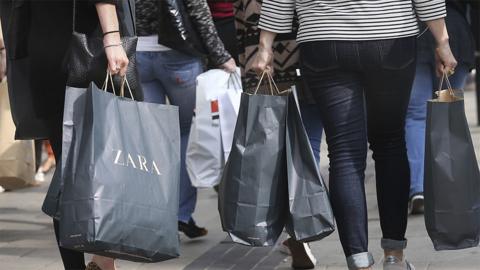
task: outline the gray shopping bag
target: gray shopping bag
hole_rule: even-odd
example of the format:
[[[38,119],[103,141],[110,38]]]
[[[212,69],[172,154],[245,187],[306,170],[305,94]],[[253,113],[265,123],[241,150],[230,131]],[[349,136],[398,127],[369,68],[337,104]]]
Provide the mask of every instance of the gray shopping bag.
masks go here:
[[[62,156],[60,160],[60,164],[57,164],[54,174],[45,198],[42,207],[42,211],[46,214],[56,219],[60,219],[60,210],[59,205],[61,193],[63,186],[63,182],[62,171],[66,171],[65,165],[72,165],[68,160],[72,153],[71,146],[74,138],[73,129],[73,112],[74,104],[76,104],[76,114],[83,114],[85,107],[85,94],[87,90],[84,88],[66,87],[66,95],[64,107],[62,139]]]
[[[239,113],[234,133],[234,137],[231,152],[223,172],[219,193],[219,209],[223,230],[227,232],[235,242],[253,246],[269,246],[274,244],[283,230],[285,224],[286,212],[288,205],[285,163],[285,130],[288,96],[252,95],[242,93]]]
[[[75,250],[139,262],[156,262],[177,257],[179,252],[177,224],[180,162],[180,138],[178,114],[178,108],[174,106],[135,102],[100,90],[92,83],[88,90],[73,103],[73,115],[71,123],[65,122],[65,126],[72,129],[72,144],[61,174],[64,181],[60,206],[60,245]],[[71,95],[67,89],[67,98]]]
[[[289,217],[286,226],[287,232],[295,239],[299,241],[307,242],[319,240],[333,233],[335,229],[333,212],[331,206],[327,189],[319,171],[318,165],[316,161],[306,132],[294,96],[290,94],[288,107],[286,133],[286,163],[288,179],[289,211]]]
[[[460,249],[478,246],[480,229],[480,174],[464,109],[464,100],[454,96],[451,90],[440,91],[440,98],[428,102],[426,137],[424,194],[425,198],[425,219],[427,230],[436,250],[445,250]]]

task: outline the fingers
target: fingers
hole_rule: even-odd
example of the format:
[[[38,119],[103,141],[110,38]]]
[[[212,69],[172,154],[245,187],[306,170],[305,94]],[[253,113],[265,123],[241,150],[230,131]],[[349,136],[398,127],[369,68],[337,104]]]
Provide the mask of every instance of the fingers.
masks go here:
[[[224,70],[225,71],[229,73],[235,73],[237,68],[235,60],[232,58],[228,60],[228,61],[221,65],[221,66]]]
[[[457,61],[456,63],[455,59],[451,59],[453,60],[448,60],[443,62],[441,61],[437,62],[436,72],[438,77],[439,77],[443,76],[443,74],[447,74],[445,75],[450,76],[454,75],[456,66],[457,66]]]
[[[273,75],[273,53],[271,49],[267,49],[260,47],[257,53],[256,57],[252,66],[252,69],[256,72],[258,76],[260,76],[265,72],[266,72],[271,75]]]
[[[120,76],[124,76],[126,75],[129,62],[128,58],[124,55],[116,56],[117,55],[108,58],[108,66],[109,72],[113,75],[119,74]]]
[[[274,70],[272,66],[263,61],[256,61],[252,66],[252,68],[258,76],[260,76],[265,72],[269,74],[269,75],[273,75],[273,70]]]
[[[442,76],[444,74],[450,76],[454,74],[456,66],[458,64],[452,52],[448,43],[439,46],[436,50],[436,71],[438,76]]]
[[[129,62],[127,58],[126,60],[124,60],[119,63],[116,64],[120,66],[120,70],[119,72],[120,76],[124,77],[124,75],[125,77],[127,72],[128,62]]]
[[[450,59],[443,64],[444,65],[443,72],[447,74],[448,76],[452,76],[455,72],[455,69],[457,65],[457,61],[456,63],[455,59]]]

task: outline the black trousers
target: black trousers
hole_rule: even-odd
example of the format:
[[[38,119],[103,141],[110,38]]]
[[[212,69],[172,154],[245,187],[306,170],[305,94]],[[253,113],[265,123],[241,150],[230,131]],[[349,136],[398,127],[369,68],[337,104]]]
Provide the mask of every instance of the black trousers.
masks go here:
[[[398,243],[399,250],[404,243],[407,224],[407,212],[409,196],[410,176],[404,130],[406,114],[415,72],[416,40],[413,36],[408,38],[372,41],[328,41],[308,42],[300,44],[302,75],[311,90],[320,111],[320,117],[325,129],[330,161],[330,191],[333,209],[336,219],[341,242],[346,256],[367,252],[368,248],[368,223],[365,190],[364,183],[368,142],[373,152],[375,163],[377,194],[383,238]]]
[[[238,65],[238,41],[236,37],[235,18],[233,17],[228,17],[230,18],[214,19],[214,21],[218,34],[220,38],[224,44],[225,48],[231,55],[235,60]]]
[[[72,27],[72,5],[70,1],[31,1],[31,23],[29,40],[35,40],[35,42],[30,42],[28,45],[29,56],[31,60],[31,83],[35,96],[35,109],[36,113],[46,119],[48,123],[48,136],[58,165],[61,157],[62,149],[62,130],[63,108],[66,80],[66,74],[64,68],[64,59],[68,46],[71,35]],[[58,247],[60,252],[64,266],[66,270],[84,270],[86,267],[83,253]],[[58,243],[59,229],[59,225],[57,220],[53,220],[55,234]]]
[[[62,148],[62,120],[63,116],[60,114],[53,117],[48,121],[50,133],[49,138],[54,153],[58,165],[61,158]],[[86,268],[84,254],[81,252],[71,250],[63,248],[59,246],[60,253],[65,270],[83,270]],[[53,218],[53,222],[57,244],[59,240],[59,221]]]

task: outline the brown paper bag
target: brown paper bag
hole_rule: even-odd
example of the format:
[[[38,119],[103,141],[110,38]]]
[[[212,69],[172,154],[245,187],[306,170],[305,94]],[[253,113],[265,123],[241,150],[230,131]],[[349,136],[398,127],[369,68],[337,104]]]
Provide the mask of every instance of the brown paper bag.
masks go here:
[[[35,164],[34,143],[32,140],[24,141],[14,141],[15,127],[11,114],[8,94],[7,83],[3,81],[0,85],[0,186],[7,190],[22,188],[35,184],[34,176],[35,174]]]

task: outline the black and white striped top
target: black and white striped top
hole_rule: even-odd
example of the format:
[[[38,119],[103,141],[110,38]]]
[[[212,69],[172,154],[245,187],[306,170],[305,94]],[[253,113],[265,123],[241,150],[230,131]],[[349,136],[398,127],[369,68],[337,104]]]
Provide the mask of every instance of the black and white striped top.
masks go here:
[[[417,35],[419,31],[417,17],[422,21],[435,20],[446,16],[445,0],[263,0],[259,28],[278,33],[288,33],[292,31],[292,23],[295,9],[298,15],[300,24],[297,38],[298,42],[322,40],[370,40],[399,38]]]

